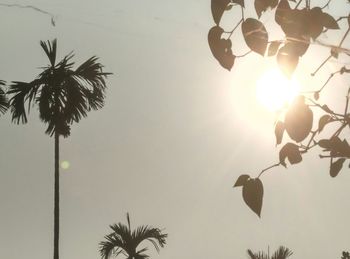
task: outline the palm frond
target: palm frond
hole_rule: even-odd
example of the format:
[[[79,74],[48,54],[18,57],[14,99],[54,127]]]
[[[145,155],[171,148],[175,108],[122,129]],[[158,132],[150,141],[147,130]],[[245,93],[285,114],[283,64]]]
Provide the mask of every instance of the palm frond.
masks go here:
[[[37,92],[40,86],[40,83],[37,79],[29,83],[15,81],[11,84],[7,93],[10,96],[9,105],[12,115],[12,121],[18,124],[21,122],[23,123],[27,123],[27,112],[25,106],[26,102],[28,102],[28,113],[34,100],[35,102]]]
[[[131,231],[130,217],[128,211],[127,213],[127,220],[129,231]]]
[[[131,239],[131,232],[126,225],[125,225],[121,223],[117,223],[117,224],[110,225],[110,227],[114,232],[116,234],[122,237],[129,237],[127,238]]]
[[[118,256],[121,253],[125,254],[126,253],[125,249],[125,245],[123,241],[120,236],[113,234],[115,233],[108,234],[110,235],[105,236],[105,241],[100,242],[99,247],[100,245],[100,252],[102,259],[107,259],[113,254],[114,256]]]
[[[269,259],[268,253],[267,255],[265,252],[261,251],[257,252],[259,253],[254,253],[249,249],[248,248],[247,252],[250,258],[253,259]]]
[[[40,41],[40,44],[49,59],[51,66],[53,67],[55,66],[57,47],[57,41],[55,38],[52,42],[48,41],[44,42],[45,41]]]
[[[285,259],[292,255],[293,253],[289,248],[282,246],[280,246],[277,251],[273,254],[272,259]]]
[[[141,242],[146,240],[151,242],[157,251],[158,253],[159,251],[159,246],[163,248],[166,243],[166,239],[168,235],[167,234],[163,234],[160,229],[151,227],[146,225],[147,226],[141,226],[134,230],[132,234],[132,237],[135,241],[137,247]]]
[[[256,259],[256,257],[254,253],[249,249],[248,248],[247,252],[250,258],[251,259]]]
[[[4,85],[5,87],[5,81],[1,80],[0,81],[0,113],[4,114],[7,110],[9,106],[8,99],[5,91],[3,87]]]
[[[104,104],[104,100],[106,85],[105,78],[112,73],[106,73],[102,71],[103,66],[101,63],[97,62],[98,58],[93,56],[78,67],[74,72],[74,76],[75,80],[80,83],[81,89],[84,93],[90,107],[95,110],[102,108]]]

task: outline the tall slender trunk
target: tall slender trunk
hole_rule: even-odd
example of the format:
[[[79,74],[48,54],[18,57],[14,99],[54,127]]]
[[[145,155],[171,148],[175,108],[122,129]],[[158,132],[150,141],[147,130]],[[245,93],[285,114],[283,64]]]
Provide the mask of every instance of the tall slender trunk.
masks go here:
[[[54,138],[55,140],[54,146],[55,144],[54,151],[55,164],[54,185],[54,259],[59,259],[59,134],[55,132]]]

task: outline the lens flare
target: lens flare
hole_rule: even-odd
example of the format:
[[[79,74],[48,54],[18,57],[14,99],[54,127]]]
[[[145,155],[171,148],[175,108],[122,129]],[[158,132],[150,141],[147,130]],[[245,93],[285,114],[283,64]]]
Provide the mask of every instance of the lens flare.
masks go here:
[[[289,79],[284,76],[280,71],[276,69],[272,69],[263,74],[261,78],[257,81],[256,88],[256,96],[259,103],[267,109],[272,112],[277,111],[287,105],[297,96],[300,89],[299,83],[294,79]]]
[[[70,165],[69,161],[65,161],[67,160],[61,162],[61,167],[64,171],[65,170],[69,169]]]

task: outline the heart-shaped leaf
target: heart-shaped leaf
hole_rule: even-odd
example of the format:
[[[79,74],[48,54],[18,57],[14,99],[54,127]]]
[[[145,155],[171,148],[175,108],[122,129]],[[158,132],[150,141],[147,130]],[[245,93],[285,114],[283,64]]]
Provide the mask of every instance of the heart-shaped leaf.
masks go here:
[[[318,127],[318,132],[321,132],[327,124],[333,121],[331,117],[332,116],[325,114],[327,115],[323,115],[319,120]]]
[[[215,27],[211,28],[208,34],[208,42],[211,50],[214,57],[218,60],[222,67],[226,68],[227,70],[231,70],[233,66],[235,59],[235,57],[232,52],[231,48],[232,44],[230,39],[222,39],[221,36],[224,31],[221,27],[217,26],[213,26]]]
[[[323,20],[322,22],[323,13],[322,9],[319,7],[313,7],[309,12],[308,21],[307,23],[308,33],[314,40],[322,33],[323,29]]]
[[[213,18],[216,24],[219,25],[221,19],[224,12],[231,1],[229,0],[211,0],[211,10]]]
[[[281,46],[281,41],[272,41],[269,46],[268,51],[268,56],[274,56],[277,52],[279,48],[280,44]]]
[[[235,187],[244,186],[246,182],[247,182],[250,177],[249,175],[243,174],[245,175],[240,175],[233,187]]]
[[[257,20],[252,18],[247,18],[242,24],[242,32],[246,43],[251,50],[263,56],[266,50],[268,42],[268,34],[265,27],[261,22]]]
[[[242,193],[243,199],[250,209],[253,210],[260,218],[263,201],[263,195],[264,191],[263,189],[263,185],[260,179],[258,178],[254,178],[256,179],[249,179],[243,186]]]
[[[291,11],[290,4],[289,6],[288,0],[281,0],[277,7],[275,14],[275,20],[277,24],[281,25],[285,23],[287,19],[286,20],[287,13]]]
[[[325,28],[330,29],[339,29],[339,26],[337,22],[332,16],[327,13],[323,13],[321,19],[322,19],[322,23]]]
[[[262,13],[266,11],[269,8],[273,9],[274,8],[277,6],[278,2],[278,0],[255,0],[254,5],[256,12],[259,18],[261,17]]]
[[[331,177],[336,177],[342,168],[344,163],[346,159],[345,158],[341,158],[336,161],[332,163],[331,164],[330,169],[330,173]]]
[[[298,96],[294,101],[287,112],[285,118],[285,127],[288,134],[291,138],[297,142],[303,141],[309,134],[312,128],[313,120],[313,114],[310,108],[305,104],[305,100],[304,96]]]
[[[276,146],[280,144],[282,141],[283,135],[285,128],[284,123],[280,121],[279,120],[276,124],[275,129],[276,145]]]
[[[291,165],[292,164],[296,164],[302,161],[302,157],[298,147],[296,144],[292,143],[286,143],[282,148],[279,153],[279,159],[281,164],[286,167],[285,159],[287,158]]]
[[[290,52],[290,50],[284,46],[285,47],[280,48],[277,55],[277,62],[279,66],[279,67],[283,73],[284,74],[290,79],[297,66],[299,61],[299,56],[292,52]]]

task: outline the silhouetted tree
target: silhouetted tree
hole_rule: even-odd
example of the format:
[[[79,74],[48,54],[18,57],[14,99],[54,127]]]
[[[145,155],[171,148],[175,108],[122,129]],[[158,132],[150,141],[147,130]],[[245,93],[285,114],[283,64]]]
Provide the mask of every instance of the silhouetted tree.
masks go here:
[[[250,249],[247,250],[248,256],[249,254],[250,259],[285,259],[291,256],[293,253],[290,249],[282,246],[280,246],[274,253],[270,258],[270,255],[265,253],[266,252],[261,251],[257,253],[253,253]]]
[[[47,125],[46,134],[54,137],[54,166],[55,170],[54,177],[54,259],[59,259],[59,136],[68,137],[70,134],[70,125],[75,122],[79,122],[82,117],[86,117],[89,111],[102,108],[104,104],[104,94],[106,86],[105,79],[108,74],[102,71],[103,65],[97,62],[97,57],[93,56],[83,63],[73,71],[74,62],[72,62],[73,54],[68,54],[60,61],[56,63],[57,53],[57,41],[56,40],[39,43],[49,59],[49,63],[37,77],[32,82],[24,82],[14,81],[10,86],[8,93],[11,97],[9,101],[12,115],[12,121],[16,123],[27,123],[27,114],[32,106],[37,105],[38,107],[40,119]]]
[[[0,80],[0,113],[2,113],[2,114],[6,112],[8,108],[8,100],[4,89],[5,83],[4,81]]]
[[[105,241],[100,242],[100,252],[103,259],[107,259],[113,255],[116,257],[120,254],[122,254],[128,258],[126,259],[145,259],[149,257],[145,252],[149,249],[144,248],[137,250],[138,246],[144,241],[150,241],[158,252],[159,252],[160,247],[164,247],[166,243],[167,234],[162,233],[160,229],[149,226],[140,226],[134,230],[131,230],[129,214],[127,212],[127,226],[120,223],[109,226],[113,231],[113,232],[105,236]]]
[[[350,33],[349,0],[329,0],[322,5],[318,2],[309,0],[254,0],[254,7],[257,17],[245,17],[254,13],[246,10],[245,0],[211,0],[211,10],[215,25],[209,30],[208,41],[212,54],[222,67],[228,70],[232,69],[237,59],[242,58],[251,53],[255,53],[266,58],[274,56],[280,69],[288,78],[292,76],[302,58],[313,45],[320,45],[329,49],[329,55],[325,60],[321,60],[319,65],[311,75],[315,76],[328,61],[337,59],[341,56],[347,59],[350,55],[349,47],[344,47],[345,40]],[[314,147],[319,147],[325,152],[319,156],[330,160],[329,172],[331,177],[336,177],[341,170],[346,160],[350,159],[350,146],[347,138],[342,137],[342,133],[350,126],[349,100],[350,87],[345,95],[344,108],[340,111],[336,111],[326,104],[317,103],[322,92],[335,75],[344,75],[350,73],[350,67],[340,63],[339,69],[331,74],[321,87],[308,93],[298,96],[288,108],[283,110],[280,114],[284,114],[284,119],[275,122],[275,133],[277,145],[281,144],[284,135],[288,135],[288,139],[279,152],[279,161],[263,170],[255,177],[245,174],[240,176],[233,187],[242,187],[242,196],[246,204],[260,217],[263,201],[263,184],[260,178],[266,171],[279,166],[287,167],[287,161],[291,164],[296,164],[302,162],[302,156]],[[280,27],[283,34],[281,38],[270,40],[268,31],[263,22],[259,20],[264,14],[271,11],[275,19],[275,24]],[[225,28],[220,22],[224,13],[238,7],[241,11],[241,16],[238,23],[229,28]],[[342,36],[339,42],[326,43],[319,40],[319,36],[329,30],[340,30]],[[231,40],[240,29],[244,42],[239,43],[239,38],[235,39],[235,46],[247,46],[249,50],[245,54],[235,55]],[[341,10],[344,15],[334,18],[329,12],[330,8],[334,3],[345,6]],[[328,124],[336,125],[336,129],[329,136],[325,137],[321,133]],[[313,129],[314,116],[313,109],[318,109],[324,114],[319,118],[317,127]]]
[[[350,253],[345,251],[344,252],[343,250],[341,259],[350,259]]]

